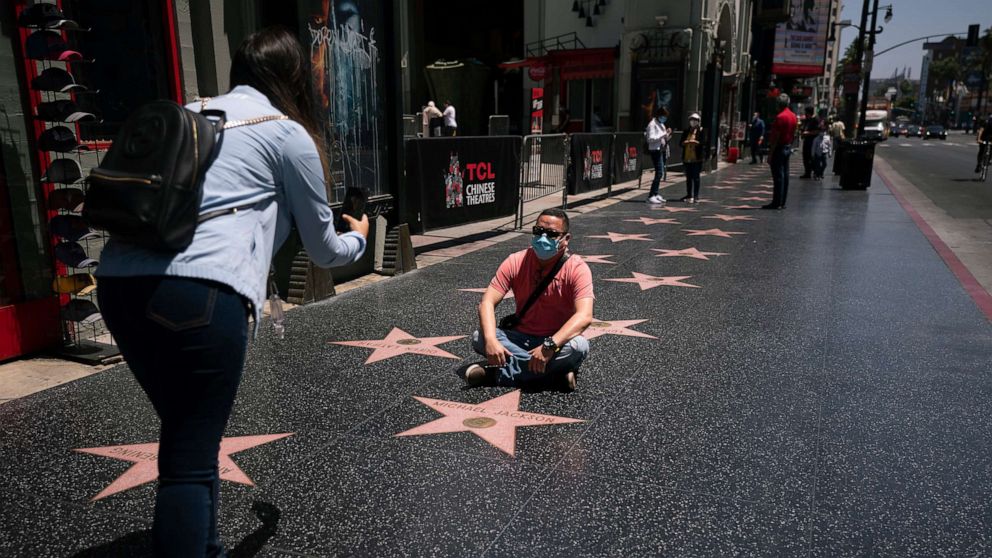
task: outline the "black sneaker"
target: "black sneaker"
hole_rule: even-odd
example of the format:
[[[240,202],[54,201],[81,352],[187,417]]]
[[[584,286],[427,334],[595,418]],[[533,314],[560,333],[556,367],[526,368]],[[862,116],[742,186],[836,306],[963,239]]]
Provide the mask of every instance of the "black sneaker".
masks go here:
[[[568,371],[564,377],[564,386],[567,392],[571,392],[577,390],[577,376],[575,371]]]
[[[485,368],[478,364],[471,364],[465,371],[464,379],[469,386],[478,386],[484,383],[486,379],[486,372]]]

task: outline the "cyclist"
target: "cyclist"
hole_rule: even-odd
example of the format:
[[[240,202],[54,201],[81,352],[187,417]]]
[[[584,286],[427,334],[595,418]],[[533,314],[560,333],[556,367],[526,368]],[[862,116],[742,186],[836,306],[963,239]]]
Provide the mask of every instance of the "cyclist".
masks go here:
[[[975,173],[981,173],[984,160],[985,152],[989,147],[989,142],[992,142],[992,113],[990,113],[980,125],[977,134],[977,141],[979,144],[979,150],[976,164]]]

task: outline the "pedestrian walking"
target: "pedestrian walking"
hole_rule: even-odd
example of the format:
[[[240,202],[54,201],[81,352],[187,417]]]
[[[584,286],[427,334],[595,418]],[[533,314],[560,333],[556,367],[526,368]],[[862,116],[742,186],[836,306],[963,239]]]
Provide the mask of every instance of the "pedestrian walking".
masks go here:
[[[771,127],[769,138],[769,160],[773,181],[773,199],[771,203],[761,207],[765,209],[785,209],[789,179],[789,162],[792,152],[792,144],[794,140],[797,127],[797,116],[789,109],[790,97],[783,92],[777,99],[777,105],[780,112],[776,117]]]
[[[154,555],[164,557],[225,556],[217,527],[219,487],[218,458],[222,438],[240,382],[252,317],[256,330],[261,317],[272,253],[285,241],[294,223],[312,262],[323,267],[355,263],[365,252],[368,218],[357,219],[344,215],[352,231],[337,235],[325,191],[329,176],[321,130],[313,109],[316,97],[308,55],[293,34],[281,27],[265,29],[249,36],[234,54],[230,73],[233,89],[209,101],[208,109],[225,111],[227,122],[284,114],[288,118],[225,130],[211,164],[203,172],[200,217],[192,243],[180,252],[154,251],[111,238],[103,250],[98,274],[100,311],[132,372],[162,421],[157,464],[159,476],[153,523]],[[199,112],[207,101],[190,104],[187,108]]]
[[[667,118],[670,113],[663,107],[657,107],[654,112],[652,120],[648,124],[645,133],[648,151],[651,157],[654,169],[654,176],[646,202],[654,204],[662,204],[666,201],[660,194],[660,183],[664,178],[665,173],[666,153],[670,136],[670,132],[666,125]]]
[[[765,133],[765,126],[764,122],[761,118],[759,112],[754,112],[750,128],[750,141],[751,159],[750,164],[754,164],[765,161],[761,151]]]
[[[814,108],[811,106],[807,106],[801,124],[802,151],[804,172],[799,178],[811,178],[813,163],[813,156],[812,152],[814,140],[819,133],[822,126],[820,120],[814,113]]]
[[[444,134],[446,136],[452,137],[457,135],[457,128],[456,111],[450,100],[445,100],[445,108],[443,112]]]
[[[695,112],[689,115],[689,128],[683,134],[680,144],[683,150],[682,159],[686,180],[687,195],[679,200],[688,203],[697,203],[699,198],[700,178],[703,162],[707,159],[708,149],[706,131],[701,125],[701,116]]]

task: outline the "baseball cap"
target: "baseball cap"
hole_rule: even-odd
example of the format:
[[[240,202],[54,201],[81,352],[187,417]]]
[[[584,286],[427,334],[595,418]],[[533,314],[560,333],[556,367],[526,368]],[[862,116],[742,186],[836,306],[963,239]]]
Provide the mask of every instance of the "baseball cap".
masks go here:
[[[72,74],[64,69],[54,67],[45,69],[36,77],[32,80],[31,85],[32,89],[40,91],[63,92],[88,90],[86,86],[76,83],[75,79]]]
[[[68,122],[70,123],[85,119],[95,119],[95,115],[92,113],[81,111],[75,102],[65,99],[39,103],[37,110],[37,117],[42,120],[52,122]]]
[[[31,6],[22,11],[18,19],[18,25],[23,27],[54,28],[78,29],[79,25],[74,21],[66,18],[63,13],[55,4],[45,3],[39,3]]]
[[[65,152],[70,152],[77,149],[82,150],[88,150],[88,147],[79,144],[72,130],[64,126],[55,126],[44,131],[39,138],[38,144],[40,149],[44,151]]]
[[[99,233],[90,228],[88,224],[82,217],[75,215],[59,215],[52,218],[49,223],[51,232],[55,235],[69,241],[75,241],[99,237]]]
[[[82,54],[74,50],[70,50],[59,32],[44,30],[40,30],[29,35],[25,42],[25,47],[28,58],[42,60],[78,61],[83,59]]]
[[[62,242],[55,246],[55,254],[57,259],[69,267],[80,268],[85,268],[92,267],[98,264],[97,260],[88,257],[82,247],[77,242]]]
[[[97,307],[92,301],[84,299],[71,299],[63,308],[63,313],[66,319],[76,322],[87,324],[97,321],[102,317]]]
[[[694,112],[690,114],[689,118],[690,120],[694,119],[697,120],[701,120],[699,113],[695,112]]]
[[[80,188],[66,188],[52,191],[48,197],[48,204],[51,209],[61,209],[73,212],[80,212],[86,196]]]
[[[82,179],[81,169],[78,163],[72,159],[61,158],[53,161],[48,167],[45,174],[42,176],[41,181],[68,184],[75,183]]]
[[[89,273],[79,273],[66,276],[59,276],[54,279],[52,285],[53,291],[60,294],[64,294],[87,295],[96,289],[96,281],[94,276]]]

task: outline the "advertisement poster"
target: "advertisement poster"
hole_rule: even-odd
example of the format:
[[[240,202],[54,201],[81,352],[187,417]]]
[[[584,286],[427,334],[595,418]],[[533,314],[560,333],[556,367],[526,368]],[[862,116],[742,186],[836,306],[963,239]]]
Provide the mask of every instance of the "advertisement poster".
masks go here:
[[[531,134],[541,134],[543,130],[543,120],[544,88],[532,88],[531,103],[531,124],[530,128]]]
[[[791,19],[777,25],[775,35],[775,44],[773,55],[772,73],[783,76],[822,76],[826,54],[826,45],[830,22],[830,0],[791,0]]]

